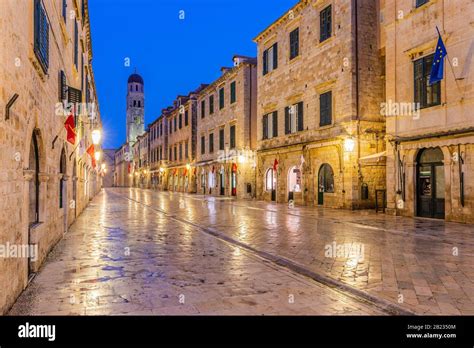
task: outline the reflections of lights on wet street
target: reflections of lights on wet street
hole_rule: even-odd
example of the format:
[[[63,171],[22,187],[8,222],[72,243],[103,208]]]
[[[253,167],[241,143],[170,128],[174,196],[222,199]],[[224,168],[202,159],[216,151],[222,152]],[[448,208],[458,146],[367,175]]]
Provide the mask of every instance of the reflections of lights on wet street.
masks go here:
[[[473,259],[469,253],[453,259],[447,241],[461,245],[470,243],[470,234],[465,225],[395,217],[372,213],[302,207],[291,208],[285,205],[258,201],[244,201],[228,198],[124,188],[104,189],[83,213],[51,254],[44,267],[13,307],[11,314],[300,314],[387,314],[386,305],[417,314],[474,314]]]

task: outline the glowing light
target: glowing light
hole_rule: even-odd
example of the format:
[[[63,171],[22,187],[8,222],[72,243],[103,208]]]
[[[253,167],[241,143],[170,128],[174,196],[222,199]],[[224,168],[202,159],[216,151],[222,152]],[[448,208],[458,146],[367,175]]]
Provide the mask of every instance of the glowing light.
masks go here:
[[[344,141],[344,150],[347,152],[351,152],[353,151],[355,146],[355,142],[353,138],[346,138]]]
[[[96,151],[94,155],[96,161],[99,161],[101,157],[101,153],[100,151]]]

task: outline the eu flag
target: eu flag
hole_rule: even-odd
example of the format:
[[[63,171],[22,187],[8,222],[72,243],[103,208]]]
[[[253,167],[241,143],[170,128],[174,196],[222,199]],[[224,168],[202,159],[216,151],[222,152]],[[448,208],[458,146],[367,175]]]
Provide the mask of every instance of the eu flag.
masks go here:
[[[436,51],[434,55],[431,71],[429,83],[431,85],[437,82],[442,80],[444,75],[444,58],[447,54],[447,51],[441,36],[440,34],[436,48]]]

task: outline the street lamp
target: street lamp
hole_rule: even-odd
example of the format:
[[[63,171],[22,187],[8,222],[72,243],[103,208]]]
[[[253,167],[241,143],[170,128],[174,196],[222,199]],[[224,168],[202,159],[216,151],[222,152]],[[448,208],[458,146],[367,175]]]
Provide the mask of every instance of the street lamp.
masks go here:
[[[101,137],[101,131],[98,129],[94,129],[91,134],[92,138],[92,141],[94,145],[98,145],[100,143]]]
[[[347,152],[351,152],[353,151],[355,146],[355,142],[353,138],[351,137],[344,139],[344,150]]]
[[[99,161],[101,157],[101,153],[100,151],[96,151],[94,154],[95,160],[98,161]]]

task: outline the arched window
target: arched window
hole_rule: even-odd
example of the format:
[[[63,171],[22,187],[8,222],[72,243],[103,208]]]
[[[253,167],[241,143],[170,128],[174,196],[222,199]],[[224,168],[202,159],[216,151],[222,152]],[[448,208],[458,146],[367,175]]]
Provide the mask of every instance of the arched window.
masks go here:
[[[211,170],[209,171],[208,180],[208,185],[209,183],[208,187],[210,188],[213,188],[215,185],[215,173]]]
[[[438,147],[436,148],[430,148],[422,150],[419,155],[418,163],[442,163],[444,159],[444,156],[441,149]]]
[[[134,108],[136,105],[136,101],[134,99],[133,104]]]
[[[64,190],[64,177],[66,174],[66,158],[64,148],[61,153],[60,160],[60,174],[62,174],[62,175],[59,181],[59,208],[63,208]]]
[[[132,87],[134,86],[130,85],[130,91],[133,91],[133,88]]]
[[[332,168],[329,164],[325,163],[320,167],[319,174],[319,191],[322,192],[326,192],[333,193],[334,191],[334,173]]]
[[[37,136],[35,130],[32,136],[30,148],[29,159],[29,169],[33,171],[33,177],[29,184],[29,224],[39,223],[39,185],[40,187],[39,178],[40,165],[39,160],[39,146]]]
[[[135,90],[138,91],[138,85],[135,85]]]
[[[291,192],[301,192],[301,170],[296,166],[294,166],[290,168],[288,175],[288,191]]]
[[[142,106],[141,105],[141,102],[140,101],[136,102],[138,103],[138,107]]]
[[[265,177],[265,187],[266,191],[271,191],[275,189],[276,187],[276,175],[274,172],[273,168],[269,168],[266,172]]]

